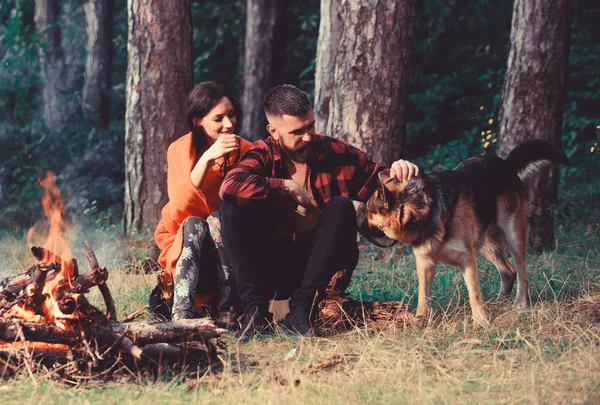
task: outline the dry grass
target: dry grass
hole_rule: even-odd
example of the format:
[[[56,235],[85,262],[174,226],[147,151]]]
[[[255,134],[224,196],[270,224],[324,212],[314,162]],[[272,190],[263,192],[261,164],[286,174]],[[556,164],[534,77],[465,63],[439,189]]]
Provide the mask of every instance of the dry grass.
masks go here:
[[[0,392],[3,403],[53,402],[70,403],[179,403],[184,402],[285,404],[308,403],[473,403],[481,404],[578,403],[600,403],[600,295],[595,288],[598,282],[599,254],[593,250],[586,257],[555,253],[529,258],[536,304],[527,310],[516,309],[509,304],[490,301],[488,305],[493,319],[492,326],[485,330],[473,328],[460,280],[452,269],[440,269],[439,280],[446,283],[445,292],[438,286],[436,297],[437,309],[426,326],[391,329],[380,331],[359,328],[329,338],[291,339],[281,334],[258,338],[245,345],[234,344],[230,335],[224,337],[230,349],[222,371],[193,378],[168,375],[154,381],[135,375],[118,382],[86,381],[75,385],[48,380],[43,373],[24,374],[3,383]],[[99,234],[89,235],[101,265],[108,267],[111,273],[109,283],[118,304],[120,318],[144,305],[149,289],[155,283],[153,275],[127,274],[126,269],[139,268],[145,241],[141,240],[119,240]],[[365,260],[357,271],[353,295],[400,294],[399,298],[411,301],[415,286],[411,258],[406,258],[389,265]],[[30,264],[26,247],[20,237],[7,237],[0,240],[0,278],[8,269],[17,272]],[[490,286],[484,295],[491,298],[499,282],[497,274],[486,272],[483,282]],[[85,258],[83,251],[74,251],[75,257]]]

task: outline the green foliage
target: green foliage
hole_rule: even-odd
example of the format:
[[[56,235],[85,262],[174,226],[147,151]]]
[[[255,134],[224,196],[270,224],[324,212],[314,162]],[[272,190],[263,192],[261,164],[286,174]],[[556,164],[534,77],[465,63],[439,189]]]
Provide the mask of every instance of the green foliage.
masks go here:
[[[107,129],[94,128],[77,109],[66,131],[52,135],[43,125],[39,57],[39,51],[44,45],[34,26],[35,1],[31,0],[11,0],[0,3],[0,175],[0,196],[4,204],[0,228],[28,227],[38,214],[41,189],[36,180],[47,170],[56,171],[59,185],[67,199],[69,211],[81,219],[105,226],[119,223],[122,208],[124,173],[124,134],[125,84],[127,61],[127,9],[125,0],[116,0],[113,30],[114,50],[110,125]],[[512,11],[512,2],[424,0],[418,3],[413,47],[411,84],[408,111],[408,128],[405,156],[415,160],[425,170],[451,168],[463,159],[482,152],[493,153],[497,134],[495,124],[505,72]],[[595,28],[600,17],[600,8],[595,0],[576,0],[571,35],[571,50],[569,64],[569,92],[564,115],[563,147],[576,166],[564,171],[572,207],[558,209],[557,215],[565,217],[581,210],[591,213],[597,212],[595,203],[587,195],[594,195],[598,151],[600,116],[600,32]],[[239,95],[242,89],[245,0],[210,1],[192,1],[193,51],[194,81],[216,80],[225,83]],[[319,0],[310,0],[305,2],[288,1],[287,41],[284,80],[312,93],[319,20]],[[69,8],[63,8],[58,26],[65,27],[63,35],[74,46],[70,61],[80,73],[84,64],[85,26],[80,1],[62,0]],[[68,96],[78,104],[81,95],[79,89]]]
[[[210,80],[220,81],[241,94],[242,90],[245,24],[245,0],[228,0],[222,1],[192,2],[193,54],[195,83]],[[319,21],[319,0],[310,0],[303,2],[288,2],[287,21],[287,42],[284,69],[284,81],[298,86],[311,93],[314,86],[314,69]]]
[[[126,11],[123,0],[117,1],[117,10],[125,10],[116,14],[115,21],[125,23],[115,28],[115,51],[122,56],[115,59],[112,102],[112,121],[108,128],[102,129],[85,120],[79,107],[69,121],[69,125],[61,133],[52,133],[45,127],[42,116],[39,51],[46,46],[36,32],[33,20],[34,2],[29,0],[6,4],[15,7],[6,13],[2,10],[4,24],[0,26],[1,43],[0,54],[0,159],[2,163],[0,170],[0,196],[6,204],[0,223],[0,228],[29,227],[42,213],[39,202],[42,191],[36,180],[47,171],[55,171],[58,185],[66,201],[66,211],[84,222],[88,220],[97,224],[118,223],[120,219],[123,194],[123,180],[124,86],[126,63],[126,42],[118,40],[126,37]],[[66,56],[80,77],[85,61],[85,24],[82,9],[74,1],[71,8],[65,7],[59,15],[58,25],[62,27],[63,45],[75,51]],[[67,96],[65,102],[74,101],[78,106],[81,94],[78,90]],[[101,215],[90,218],[92,211]]]
[[[193,1],[192,6],[193,49],[192,55],[194,70],[194,83],[211,80],[223,83],[232,89],[241,90],[245,23],[245,0],[227,0],[213,1]]]
[[[489,129],[488,120],[494,118],[498,107],[506,62],[512,7],[510,2],[501,3],[480,0],[473,2],[448,2],[428,1],[420,2],[416,17],[412,61],[413,61],[408,110],[407,142],[405,155],[414,158],[433,150],[433,154],[451,163],[458,162],[461,158],[452,158],[439,151],[438,146],[454,140],[448,149],[454,151],[458,148],[460,157],[473,155],[482,151],[479,141],[480,131]]]
[[[493,2],[482,0],[467,3],[458,1],[443,3],[433,0],[418,3],[413,50],[413,67],[409,100],[406,156],[414,158],[428,170],[451,167],[466,157],[484,152],[495,153],[492,142],[496,137],[495,123],[499,106],[506,64],[511,24],[512,2]],[[591,0],[579,0],[574,3],[574,18],[571,28],[571,50],[569,62],[569,92],[564,115],[563,145],[570,157],[583,156],[598,139],[597,132],[600,121],[600,34],[595,27],[600,16],[599,4]],[[485,138],[491,133],[490,145],[483,149],[482,130]]]
[[[288,1],[288,43],[286,51],[286,59],[284,77],[285,82],[296,85],[310,94],[313,94],[314,84],[314,73],[319,24],[319,0],[309,0],[301,2],[293,1]]]

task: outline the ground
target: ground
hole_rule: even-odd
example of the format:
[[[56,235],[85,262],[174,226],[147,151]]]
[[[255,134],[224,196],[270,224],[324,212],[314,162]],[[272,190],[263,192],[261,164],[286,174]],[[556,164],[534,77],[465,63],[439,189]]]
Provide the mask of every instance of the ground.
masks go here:
[[[0,390],[4,403],[43,402],[84,403],[175,403],[197,401],[204,403],[333,403],[595,403],[600,402],[600,293],[598,287],[600,260],[596,236],[590,233],[583,235],[570,235],[565,241],[559,240],[556,251],[528,257],[532,307],[520,310],[508,302],[499,302],[494,299],[500,281],[497,272],[484,259],[480,260],[482,289],[492,316],[492,325],[486,329],[473,327],[462,276],[456,268],[440,267],[434,289],[433,313],[425,326],[402,326],[381,330],[357,327],[325,338],[297,339],[278,334],[256,338],[247,344],[236,344],[230,334],[223,337],[229,346],[229,355],[222,357],[224,368],[216,372],[182,376],[163,369],[157,379],[133,372],[115,381],[107,382],[101,378],[54,382],[43,369],[4,380]],[[95,232],[85,236],[92,242],[100,263],[110,270],[109,285],[117,302],[120,319],[144,305],[149,291],[155,284],[154,274],[138,274],[147,238],[121,239],[105,232]],[[401,247],[393,251],[365,250],[349,291],[354,298],[382,300],[402,300],[415,307],[416,278],[413,259],[408,249]],[[0,239],[0,276],[22,270],[31,264],[23,236],[11,234]],[[74,257],[85,257],[79,240],[74,240]],[[91,298],[100,307],[101,297],[96,292]]]

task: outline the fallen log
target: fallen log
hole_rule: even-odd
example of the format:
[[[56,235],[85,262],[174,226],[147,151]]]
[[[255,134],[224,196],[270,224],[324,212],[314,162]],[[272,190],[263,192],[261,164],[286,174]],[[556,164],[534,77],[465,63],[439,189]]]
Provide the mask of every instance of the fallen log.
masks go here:
[[[125,324],[119,323],[107,323],[103,324],[93,323],[82,326],[87,336],[92,336],[99,341],[112,344],[123,336],[129,339],[137,345],[144,345],[152,343],[181,343],[191,341],[204,341],[221,336],[216,330],[213,322],[205,319],[194,319],[181,323],[138,323],[134,322]],[[12,319],[0,319],[0,340],[6,342],[19,341],[21,332],[27,341],[33,341],[51,343],[59,343],[71,346],[75,346],[82,343],[81,333],[76,330],[66,330],[48,322],[23,322]]]

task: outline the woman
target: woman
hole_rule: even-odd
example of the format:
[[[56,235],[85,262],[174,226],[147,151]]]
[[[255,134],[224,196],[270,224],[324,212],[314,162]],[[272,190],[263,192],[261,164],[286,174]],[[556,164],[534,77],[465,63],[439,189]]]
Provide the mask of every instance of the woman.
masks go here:
[[[252,144],[233,133],[240,111],[236,99],[220,84],[213,82],[204,82],[194,88],[188,98],[187,124],[191,131],[171,144],[168,150],[168,168],[167,181],[169,201],[162,210],[162,217],[154,235],[161,252],[158,261],[166,270],[160,280],[160,286],[164,296],[172,292],[173,302],[170,316],[174,320],[193,318],[205,306],[211,306],[213,310],[219,299],[219,287],[225,286],[224,280],[228,274],[221,277],[226,264],[220,233],[220,224],[218,218],[219,197],[217,192],[228,169],[235,165]]]

